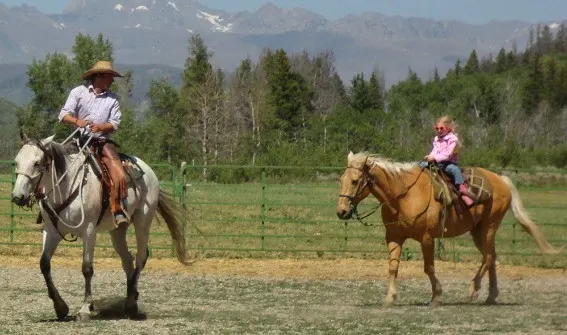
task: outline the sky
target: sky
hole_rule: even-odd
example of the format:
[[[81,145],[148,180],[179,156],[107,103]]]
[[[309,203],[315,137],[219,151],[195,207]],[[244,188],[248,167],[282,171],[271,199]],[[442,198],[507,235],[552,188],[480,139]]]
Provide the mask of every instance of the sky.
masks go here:
[[[285,8],[301,7],[318,13],[330,19],[336,19],[349,14],[356,14],[368,11],[375,11],[391,16],[398,15],[406,17],[424,17],[438,19],[454,19],[472,23],[485,23],[491,20],[512,20],[516,19],[534,22],[562,20],[567,18],[567,0],[429,0],[271,0],[272,3]],[[199,2],[208,7],[232,12],[241,11],[254,11],[268,1],[266,0],[200,0]],[[71,0],[0,0],[0,2],[12,6],[25,3],[35,6],[48,13],[59,13]],[[186,0],[170,0],[174,1],[188,1]],[[118,4],[120,0],[115,0]]]

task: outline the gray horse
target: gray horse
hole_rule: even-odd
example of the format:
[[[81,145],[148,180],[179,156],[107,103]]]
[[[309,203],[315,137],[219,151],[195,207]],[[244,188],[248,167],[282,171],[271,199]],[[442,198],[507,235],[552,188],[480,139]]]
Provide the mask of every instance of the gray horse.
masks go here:
[[[51,275],[51,259],[58,245],[66,235],[71,234],[83,240],[83,257],[82,270],[85,280],[85,298],[77,317],[81,320],[89,320],[93,306],[91,283],[93,275],[93,258],[97,232],[109,231],[114,248],[120,257],[127,278],[126,315],[131,318],[136,318],[141,316],[138,310],[138,280],[148,258],[148,243],[151,223],[156,209],[165,221],[174,243],[178,260],[185,265],[190,263],[187,255],[184,236],[180,224],[179,213],[171,199],[160,188],[158,178],[149,166],[138,158],[134,158],[143,175],[129,183],[127,204],[128,214],[135,229],[137,252],[135,263],[128,249],[126,238],[127,226],[122,225],[116,228],[111,214],[101,197],[101,184],[91,164],[87,162],[88,155],[85,150],[69,150],[69,146],[53,141],[54,136],[41,140],[31,140],[25,134],[21,133],[22,146],[15,159],[17,177],[12,194],[13,202],[19,206],[29,206],[38,201],[42,217],[45,222],[43,230],[43,249],[40,261],[40,267],[43,275],[58,318],[62,319],[68,317],[69,307],[61,297],[53,282]]]

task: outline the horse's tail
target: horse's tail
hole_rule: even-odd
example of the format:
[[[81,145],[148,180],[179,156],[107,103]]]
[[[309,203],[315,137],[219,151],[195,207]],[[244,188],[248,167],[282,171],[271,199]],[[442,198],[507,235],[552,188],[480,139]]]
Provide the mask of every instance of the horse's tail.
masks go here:
[[[546,254],[556,254],[560,253],[562,248],[558,250],[551,245],[547,240],[537,224],[532,221],[528,213],[524,207],[523,202],[517,189],[512,181],[509,177],[500,175],[500,177],[508,187],[511,193],[511,205],[514,217],[522,226],[535,240],[542,252]]]
[[[181,217],[179,209],[174,202],[166,192],[160,189],[158,204],[158,212],[162,217],[166,223],[171,235],[174,245],[177,257],[180,262],[185,265],[189,265],[192,263],[189,258],[186,248],[185,237],[182,230]]]

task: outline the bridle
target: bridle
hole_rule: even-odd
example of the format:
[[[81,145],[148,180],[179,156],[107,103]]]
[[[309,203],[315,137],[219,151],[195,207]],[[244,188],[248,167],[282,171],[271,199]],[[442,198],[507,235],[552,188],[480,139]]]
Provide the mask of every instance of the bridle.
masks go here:
[[[34,145],[38,148],[44,153],[44,157],[43,162],[39,164],[40,169],[36,174],[30,175],[24,172],[18,170],[17,165],[15,172],[16,176],[21,175],[29,179],[30,183],[35,186],[33,186],[33,191],[30,195],[30,200],[26,206],[30,211],[36,202],[46,197],[40,190],[40,184],[43,177],[44,173],[48,171],[53,158],[51,154],[41,142],[41,141],[35,139],[31,140],[31,138],[26,144]],[[23,208],[25,206],[20,206]]]
[[[367,167],[365,164],[365,168],[360,168],[349,166],[348,165],[347,169],[355,169],[361,171],[362,175],[361,182],[358,183],[356,192],[353,196],[345,194],[339,194],[339,198],[347,198],[349,201],[349,207],[353,216],[361,223],[366,226],[370,225],[362,220],[373,214],[383,205],[380,203],[371,209],[362,213],[359,213],[357,208],[358,204],[356,198],[363,193],[366,188],[369,187],[370,183],[374,178],[369,172]]]
[[[349,207],[353,215],[359,222],[365,226],[374,226],[374,224],[370,224],[363,221],[363,220],[376,212],[380,208],[384,205],[381,202],[374,207],[362,213],[358,213],[356,199],[370,184],[370,182],[373,182],[375,177],[371,175],[368,167],[365,163],[364,168],[348,166],[347,169],[355,169],[361,171],[363,183],[359,183],[354,196],[343,194],[339,194],[339,198],[343,197],[349,199]],[[405,197],[409,191],[417,182],[425,169],[422,167],[414,182],[407,187],[406,190],[396,197],[398,199]],[[423,211],[411,218],[414,218],[424,213],[429,207],[431,199],[429,197],[429,201]],[[410,218],[406,218],[406,219],[388,223],[390,224],[395,224],[406,221]],[[431,183],[431,191],[433,191],[433,187]]]

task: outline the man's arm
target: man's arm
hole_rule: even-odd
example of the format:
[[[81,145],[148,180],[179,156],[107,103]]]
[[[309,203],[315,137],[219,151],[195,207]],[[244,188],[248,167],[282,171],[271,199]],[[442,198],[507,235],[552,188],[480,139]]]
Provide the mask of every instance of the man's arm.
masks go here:
[[[110,116],[108,122],[101,124],[96,124],[91,127],[94,132],[111,133],[118,129],[120,123],[121,115],[120,107],[117,99],[111,108]]]
[[[70,93],[68,97],[64,106],[60,112],[59,117],[59,121],[65,124],[78,126],[79,127],[84,127],[91,123],[87,121],[78,119],[76,110],[77,110],[79,99],[79,93],[78,88],[74,88]]]

